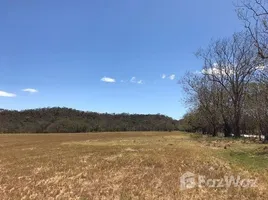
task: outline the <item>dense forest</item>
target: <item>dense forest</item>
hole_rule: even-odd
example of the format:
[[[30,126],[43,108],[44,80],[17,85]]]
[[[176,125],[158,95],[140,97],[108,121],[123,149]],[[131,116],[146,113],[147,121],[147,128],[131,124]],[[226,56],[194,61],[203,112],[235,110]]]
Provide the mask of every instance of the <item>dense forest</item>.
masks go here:
[[[125,113],[121,114],[103,114],[92,112],[87,112],[66,108],[53,107],[55,108],[45,108],[28,110],[18,111],[1,109],[0,114],[0,133],[64,133],[87,132],[121,131],[170,131],[177,130],[178,126],[178,121],[163,115],[158,114],[156,115],[150,115],[128,114]]]
[[[197,57],[201,59],[203,63],[203,69],[199,72],[191,73],[187,73],[181,82],[187,95],[186,102],[190,107],[189,111],[181,122],[181,129],[192,132],[200,132],[214,136],[220,133],[227,137],[233,136],[238,137],[242,135],[259,135],[261,139],[268,141],[268,5],[267,1],[258,0],[242,0],[237,7],[238,18],[244,23],[245,30],[239,33],[235,33],[230,37],[212,40],[206,48],[201,48],[197,53]]]

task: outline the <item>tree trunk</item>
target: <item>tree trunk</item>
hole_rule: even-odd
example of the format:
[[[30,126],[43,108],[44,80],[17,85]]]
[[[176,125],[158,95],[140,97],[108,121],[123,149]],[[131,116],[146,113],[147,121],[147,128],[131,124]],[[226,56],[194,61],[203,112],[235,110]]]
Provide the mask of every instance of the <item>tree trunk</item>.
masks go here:
[[[266,135],[264,137],[263,143],[266,143],[267,145],[268,141],[268,133],[266,133]]]
[[[264,142],[267,143],[268,143],[268,127],[266,127],[264,134]]]
[[[202,128],[202,133],[203,135],[207,134],[207,132],[205,128]]]
[[[239,137],[241,136],[240,131],[240,110],[238,105],[236,104],[235,103],[234,110],[235,110],[234,115],[234,125],[233,129],[234,135],[235,137]]]
[[[228,123],[224,123],[224,137],[230,137],[231,135],[231,128],[229,124]]]
[[[241,136],[240,134],[240,130],[239,123],[238,125],[236,121],[234,127],[234,136],[237,137],[237,138]]]
[[[217,136],[217,129],[214,125],[213,127],[213,131],[212,136],[215,137]]]

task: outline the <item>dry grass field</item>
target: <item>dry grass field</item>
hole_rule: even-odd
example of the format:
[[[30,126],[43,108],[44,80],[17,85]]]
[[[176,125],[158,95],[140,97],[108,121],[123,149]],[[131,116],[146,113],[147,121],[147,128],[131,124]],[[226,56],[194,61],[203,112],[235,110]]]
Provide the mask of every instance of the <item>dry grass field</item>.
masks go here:
[[[4,135],[0,135],[0,199],[35,199],[39,200],[46,199],[75,199],[79,200],[94,199],[190,199],[268,199],[268,145],[258,144],[248,141],[204,138],[178,132],[168,133],[140,132],[130,133],[100,133],[78,134]],[[232,175],[244,178],[257,178],[257,187],[248,188],[236,187],[211,188],[207,187],[181,190],[180,185],[180,177],[187,171],[204,176],[212,179]]]

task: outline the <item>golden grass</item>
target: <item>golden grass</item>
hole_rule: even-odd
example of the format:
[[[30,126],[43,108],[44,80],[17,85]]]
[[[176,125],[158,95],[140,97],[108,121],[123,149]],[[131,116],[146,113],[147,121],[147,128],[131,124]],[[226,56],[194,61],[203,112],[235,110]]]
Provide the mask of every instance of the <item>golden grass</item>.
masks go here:
[[[242,151],[246,148],[252,152],[264,146],[253,144],[244,144],[239,141],[207,141],[202,139],[194,138],[182,133],[128,132],[126,133],[105,133],[71,134],[13,135],[0,135],[0,199],[75,199],[79,200],[94,199],[214,199],[267,199],[268,195],[268,166],[263,166],[257,170],[253,168],[248,168],[247,164],[233,158],[233,152]],[[179,179],[181,175],[188,171],[212,178],[221,178],[225,175],[239,175],[245,178],[258,178],[257,188],[198,188],[181,191]],[[261,155],[265,163],[268,159],[265,155]]]

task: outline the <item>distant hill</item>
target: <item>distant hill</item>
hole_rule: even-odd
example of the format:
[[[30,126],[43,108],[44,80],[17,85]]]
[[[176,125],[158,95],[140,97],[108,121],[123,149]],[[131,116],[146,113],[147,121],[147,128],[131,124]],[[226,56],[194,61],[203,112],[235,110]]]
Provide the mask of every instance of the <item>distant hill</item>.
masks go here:
[[[121,131],[170,131],[177,130],[178,125],[178,121],[166,116],[158,114],[154,115],[129,114],[125,113],[119,114],[107,114],[91,112],[86,112],[68,108],[52,107],[54,108],[47,108],[33,109],[20,111],[0,109],[0,133],[65,133],[88,132]]]

